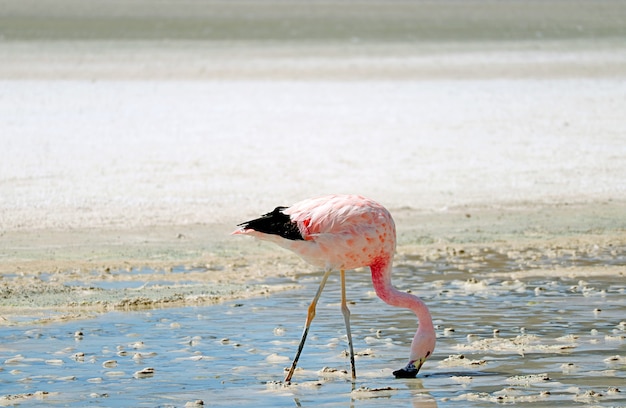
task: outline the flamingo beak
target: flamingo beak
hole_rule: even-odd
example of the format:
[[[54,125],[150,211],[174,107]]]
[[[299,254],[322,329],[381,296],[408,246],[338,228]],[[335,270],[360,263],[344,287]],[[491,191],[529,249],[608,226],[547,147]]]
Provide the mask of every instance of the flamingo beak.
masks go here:
[[[421,367],[427,359],[422,357],[421,359],[413,362],[409,362],[404,368],[394,371],[393,373],[396,378],[415,378],[417,375]]]
[[[414,364],[416,367],[417,372],[419,372],[419,371],[424,363],[425,363],[426,359],[426,357],[424,357],[414,363]]]

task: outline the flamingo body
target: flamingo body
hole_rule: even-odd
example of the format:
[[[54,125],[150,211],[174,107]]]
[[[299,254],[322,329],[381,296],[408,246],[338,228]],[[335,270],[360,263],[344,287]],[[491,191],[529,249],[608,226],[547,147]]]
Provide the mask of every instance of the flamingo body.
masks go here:
[[[344,270],[371,265],[377,258],[386,257],[395,252],[395,224],[388,211],[378,203],[364,197],[353,195],[332,195],[301,201],[289,207],[280,207],[258,219],[241,224],[242,229],[235,232],[248,234],[264,240],[271,241],[294,252],[313,265],[327,269]]]
[[[273,242],[296,253],[309,263],[324,268],[327,272],[310,307],[305,329],[298,352],[285,381],[289,381],[304,343],[310,322],[315,314],[315,306],[330,271],[339,269],[342,274],[342,306],[350,345],[353,379],[356,376],[349,323],[349,313],[345,300],[344,270],[369,266],[372,274],[372,280],[377,296],[390,305],[412,309],[419,321],[419,327],[413,339],[409,361],[406,367],[394,372],[395,377],[415,377],[421,366],[432,353],[435,346],[435,335],[430,314],[425,304],[417,297],[397,290],[391,284],[391,267],[396,244],[395,224],[389,212],[383,206],[372,200],[359,195],[329,195],[301,201],[289,207],[279,207],[259,218],[239,224],[240,228],[232,234],[244,234]]]

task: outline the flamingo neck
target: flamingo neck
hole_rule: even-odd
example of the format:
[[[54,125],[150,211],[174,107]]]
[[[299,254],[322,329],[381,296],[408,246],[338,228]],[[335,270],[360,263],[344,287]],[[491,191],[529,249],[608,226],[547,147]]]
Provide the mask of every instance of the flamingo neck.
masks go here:
[[[392,258],[386,259],[380,258],[370,266],[373,285],[377,295],[386,303],[393,306],[406,308],[412,310],[417,317],[419,325],[412,342],[410,362],[415,361],[423,357],[429,357],[420,355],[420,346],[423,341],[432,341],[434,346],[435,332],[430,313],[424,302],[416,296],[398,290],[391,284],[391,274]]]

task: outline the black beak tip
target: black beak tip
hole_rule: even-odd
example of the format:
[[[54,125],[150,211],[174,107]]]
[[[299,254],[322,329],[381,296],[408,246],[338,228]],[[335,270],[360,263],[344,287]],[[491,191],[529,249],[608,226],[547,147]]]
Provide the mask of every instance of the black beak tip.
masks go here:
[[[395,371],[394,370],[393,375],[397,378],[415,378],[417,375],[419,371],[420,370],[413,365],[411,365]]]

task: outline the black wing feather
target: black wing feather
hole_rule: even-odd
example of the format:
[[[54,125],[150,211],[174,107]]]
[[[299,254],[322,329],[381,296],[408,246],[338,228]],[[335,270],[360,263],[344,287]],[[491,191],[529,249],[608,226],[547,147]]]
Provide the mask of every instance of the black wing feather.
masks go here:
[[[291,220],[289,215],[282,212],[288,207],[278,206],[271,212],[266,214],[256,219],[239,224],[237,224],[245,229],[252,229],[256,231],[268,234],[278,235],[284,238],[292,240],[304,240],[304,239],[296,223]]]

